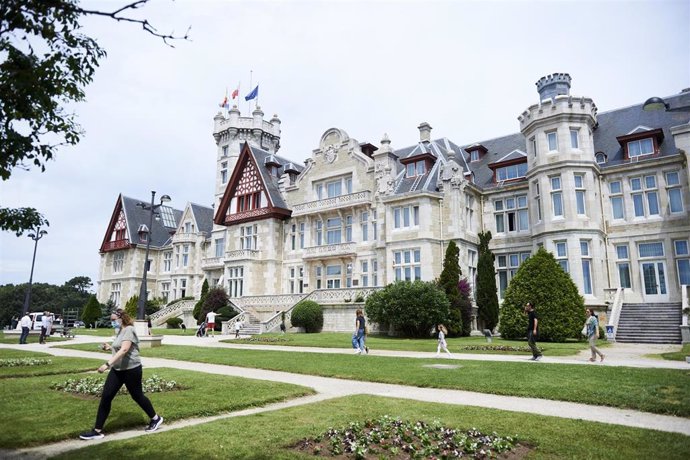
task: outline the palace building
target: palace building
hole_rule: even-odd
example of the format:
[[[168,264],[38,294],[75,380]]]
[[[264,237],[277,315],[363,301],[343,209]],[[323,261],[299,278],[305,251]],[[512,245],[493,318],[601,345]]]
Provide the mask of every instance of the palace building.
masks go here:
[[[645,111],[641,104],[600,113],[592,98],[572,95],[569,74],[553,74],[538,80],[535,103],[517,115],[519,132],[492,139],[459,143],[453,138],[434,136],[430,123],[420,123],[418,143],[399,148],[384,134],[378,145],[358,141],[337,127],[326,130],[301,165],[278,154],[282,123],[275,115],[267,122],[259,106],[246,118],[235,107],[214,117],[217,171],[213,209],[189,202],[181,211],[161,205],[158,218],[148,230],[149,212],[136,205],[140,200],[121,195],[117,199],[100,251],[99,302],[111,300],[120,305],[139,292],[146,242],[150,238],[149,296],[170,300],[200,296],[202,282],[224,287],[245,321],[264,331],[276,329],[276,316],[306,297],[324,304],[326,330],[350,330],[355,306],[368,292],[397,280],[433,280],[440,275],[447,244],[452,240],[459,246],[462,273],[474,285],[480,231],[491,231],[499,301],[522,262],[541,246],[551,251],[576,284],[588,305],[623,322],[622,312],[644,305],[677,315],[679,324],[681,299],[690,282],[690,207],[688,152],[690,148],[690,90],[665,98],[668,110]],[[189,310],[189,303],[179,302],[158,316],[158,320]]]

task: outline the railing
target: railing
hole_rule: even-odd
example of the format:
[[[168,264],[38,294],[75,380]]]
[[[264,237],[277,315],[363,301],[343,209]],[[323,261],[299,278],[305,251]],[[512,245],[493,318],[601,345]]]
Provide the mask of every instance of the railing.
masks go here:
[[[103,247],[104,252],[105,251],[109,251],[121,249],[129,247],[130,243],[128,239],[123,239],[119,240],[111,241],[105,243]]]
[[[260,251],[247,249],[238,250],[230,251],[226,252],[226,259],[231,260],[248,260],[255,259],[259,258]]]
[[[608,326],[613,326],[613,336],[612,338],[615,342],[615,337],[618,331],[618,325],[622,308],[623,300],[623,289],[619,287],[620,288],[616,288],[611,305],[611,314],[608,321]]]
[[[201,262],[202,269],[218,268],[223,266],[224,264],[224,258],[222,257],[214,257],[212,258],[206,258],[202,259],[202,264]]]
[[[170,317],[175,315],[181,312],[193,309],[197,301],[195,300],[183,300],[167,306],[156,312],[150,315],[150,317],[152,324],[155,322],[159,325]]]
[[[285,294],[281,295],[267,295],[261,296],[241,297],[233,300],[236,305],[240,306],[244,309],[251,307],[270,305],[276,306],[293,305],[303,299],[308,294]]]
[[[304,248],[303,258],[317,258],[333,256],[351,255],[355,253],[355,247],[356,243],[352,242],[335,244],[308,247]]]
[[[195,233],[175,233],[175,234],[172,238],[173,243],[175,243],[196,242],[199,234]]]
[[[689,316],[687,312],[690,311],[690,285],[681,285],[681,301],[682,321],[681,326],[688,326],[688,316]]]
[[[306,214],[311,212],[334,209],[347,206],[352,206],[362,204],[366,204],[371,202],[371,192],[367,190],[358,192],[346,195],[308,202],[295,205],[292,209],[292,217]]]

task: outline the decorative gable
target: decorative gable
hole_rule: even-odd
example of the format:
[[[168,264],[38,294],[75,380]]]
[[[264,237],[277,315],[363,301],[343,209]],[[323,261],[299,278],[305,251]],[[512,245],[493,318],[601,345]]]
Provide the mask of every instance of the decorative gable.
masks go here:
[[[119,195],[109,224],[100,249],[100,253],[102,253],[129,248],[134,246],[130,241],[127,232],[127,222],[125,213],[123,207],[122,195]]]
[[[270,175],[263,176],[250,147],[245,143],[227,188],[214,218],[215,224],[228,226],[239,223],[263,219],[270,217],[285,218],[291,215],[290,210],[275,207],[267,186],[264,181],[264,177],[270,177]]]

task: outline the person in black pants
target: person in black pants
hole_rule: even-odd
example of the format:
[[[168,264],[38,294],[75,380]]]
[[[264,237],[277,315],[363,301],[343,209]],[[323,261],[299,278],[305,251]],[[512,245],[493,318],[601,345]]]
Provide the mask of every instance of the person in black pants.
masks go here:
[[[103,428],[110,411],[112,401],[124,384],[131,397],[144,411],[150,419],[149,426],[144,430],[148,432],[156,431],[163,422],[163,418],[156,413],[151,402],[144,394],[142,388],[142,368],[138,345],[139,341],[132,320],[124,310],[118,308],[111,316],[111,320],[120,323],[120,329],[112,344],[103,343],[101,349],[112,351],[112,356],[102,365],[97,369],[100,374],[111,369],[106,380],[98,409],[95,426],[92,430],[81,434],[80,438],[86,440],[100,439],[104,437]]]
[[[530,360],[536,361],[542,358],[542,354],[536,345],[536,339],[538,335],[538,318],[533,305],[530,301],[525,306],[525,311],[528,315],[528,321],[527,336],[528,344],[532,352],[533,356]]]

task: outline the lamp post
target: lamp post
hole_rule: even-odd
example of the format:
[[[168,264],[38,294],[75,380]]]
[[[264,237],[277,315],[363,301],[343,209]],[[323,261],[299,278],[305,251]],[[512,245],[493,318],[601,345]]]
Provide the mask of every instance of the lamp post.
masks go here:
[[[151,228],[152,228],[155,211],[160,208],[163,204],[171,201],[170,195],[162,195],[160,199],[160,204],[154,205],[154,200],[156,192],[152,190],[151,195],[151,201],[150,205],[140,202],[136,205],[145,210],[149,210],[149,225],[147,229],[145,225],[140,226],[138,234],[142,235],[147,234],[146,243],[145,258],[144,263],[142,281],[138,303],[137,320],[142,321],[145,319],[145,309],[147,298],[147,274],[149,267],[149,256],[151,236]]]
[[[35,241],[34,249],[29,282],[27,291],[25,297],[22,314],[23,317],[29,311],[31,298],[32,281],[35,262],[38,242],[43,236],[47,234],[47,231],[41,230],[39,225],[34,232],[27,235]]]
[[[670,112],[690,111],[690,106],[670,107],[670,104],[666,102],[660,97],[652,97],[647,99],[643,105],[643,110],[646,111],[664,110]]]

